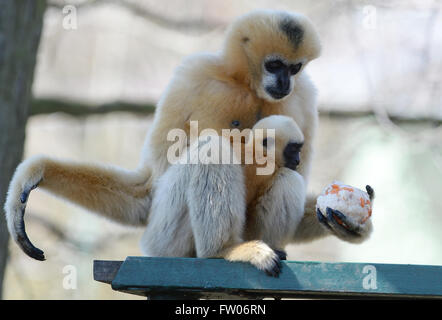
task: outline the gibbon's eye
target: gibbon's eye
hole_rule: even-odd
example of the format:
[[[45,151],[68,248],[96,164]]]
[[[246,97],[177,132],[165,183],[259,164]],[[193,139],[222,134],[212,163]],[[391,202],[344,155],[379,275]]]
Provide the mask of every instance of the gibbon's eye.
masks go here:
[[[267,138],[265,138],[264,140],[263,138],[262,145],[265,147],[267,147]]]
[[[297,74],[301,68],[302,67],[302,63],[298,63],[294,65],[291,65],[289,66],[290,74],[293,75]]]
[[[280,60],[269,60],[271,61],[267,61],[264,66],[267,71],[271,73],[274,73],[280,70],[285,67],[285,64]]]
[[[290,143],[290,144],[294,150],[298,151],[299,152],[300,152],[303,146],[303,143]]]
[[[231,122],[231,126],[234,127],[239,127],[240,125],[240,121],[236,120],[234,120]]]

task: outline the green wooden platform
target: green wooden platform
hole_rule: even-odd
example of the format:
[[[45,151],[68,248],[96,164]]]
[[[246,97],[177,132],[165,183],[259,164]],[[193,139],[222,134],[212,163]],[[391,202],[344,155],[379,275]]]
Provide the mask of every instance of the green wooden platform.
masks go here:
[[[284,298],[435,298],[442,299],[442,266],[386,264],[356,263],[335,263],[283,261],[282,272],[278,278],[272,278],[247,263],[234,263],[221,259],[176,258],[128,257],[123,261],[94,261],[94,279],[111,285],[114,290],[145,296],[155,299],[238,298],[254,299],[267,297]]]

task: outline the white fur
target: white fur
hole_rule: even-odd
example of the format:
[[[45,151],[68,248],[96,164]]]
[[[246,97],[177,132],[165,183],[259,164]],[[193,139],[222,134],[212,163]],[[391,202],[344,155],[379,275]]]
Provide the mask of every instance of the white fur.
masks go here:
[[[255,239],[259,239],[263,241],[273,248],[283,249],[292,240],[296,230],[304,214],[305,196],[305,188],[304,180],[300,174],[288,168],[280,168],[277,173],[269,190],[260,198],[256,207],[256,212],[252,222],[248,227],[248,236],[250,240]]]
[[[223,250],[241,242],[245,219],[245,195],[242,165],[226,164],[184,164],[178,163],[171,166],[156,183],[153,202],[147,228],[142,239],[141,246],[144,253],[155,256],[185,256],[214,257],[219,256]],[[230,148],[230,144],[224,144],[217,141],[216,145]],[[203,137],[205,144],[215,143],[215,138],[206,143],[205,137]],[[204,158],[199,160],[204,162]]]
[[[195,244],[187,204],[187,190],[190,177],[190,165],[181,165],[177,164],[170,167],[158,181],[154,189],[152,205],[147,226],[140,243],[141,251],[148,256],[167,256],[196,257]]]
[[[141,245],[143,253],[153,256],[223,257],[231,261],[249,262],[261,270],[267,270],[273,267],[277,258],[276,254],[272,248],[282,248],[291,240],[303,214],[305,194],[305,187],[302,176],[290,169],[281,168],[274,178],[269,191],[259,199],[253,227],[248,227],[249,241],[244,242],[246,211],[243,168],[239,165],[229,164],[203,164],[205,159],[199,159],[199,164],[185,164],[177,163],[171,166],[157,182],[147,228],[142,238]],[[280,116],[271,116],[258,122],[256,127],[263,128],[268,125],[277,130],[281,138],[302,142],[302,134],[291,118]],[[231,148],[230,144],[222,143],[223,137],[213,137],[209,141],[202,137],[189,148],[202,147],[212,144],[216,146]]]

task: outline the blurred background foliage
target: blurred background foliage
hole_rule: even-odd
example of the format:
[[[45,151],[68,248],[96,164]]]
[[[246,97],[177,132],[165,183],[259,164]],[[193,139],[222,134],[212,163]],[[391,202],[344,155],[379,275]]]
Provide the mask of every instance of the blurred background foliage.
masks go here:
[[[138,1],[124,0],[48,1],[36,66],[30,116],[27,124],[24,158],[39,154],[85,161],[99,161],[133,169],[137,165],[145,135],[149,129],[155,104],[171,78],[174,69],[186,55],[202,51],[215,52],[221,48],[225,28],[234,18],[253,9],[268,8],[300,12],[309,16],[316,25],[323,41],[323,55],[306,68],[319,90],[320,125],[316,141],[316,153],[309,190],[317,193],[334,179],[362,188],[369,183],[377,193],[373,214],[374,234],[363,245],[351,245],[330,237],[307,245],[290,245],[288,251],[290,260],[336,261],[418,264],[442,264],[442,61],[442,2],[429,0],[377,1],[235,0],[212,1],[196,0]],[[48,261],[42,263],[30,259],[11,241],[4,288],[4,299],[122,299],[135,297],[112,291],[107,285],[94,282],[92,278],[92,260],[97,259],[122,260],[129,255],[141,255],[137,244],[143,230],[121,227],[37,190],[32,193],[27,212],[27,229],[31,239],[45,250]],[[63,290],[63,269],[67,264],[77,267],[77,289]],[[77,29],[63,28],[64,5],[73,5],[76,9]]]

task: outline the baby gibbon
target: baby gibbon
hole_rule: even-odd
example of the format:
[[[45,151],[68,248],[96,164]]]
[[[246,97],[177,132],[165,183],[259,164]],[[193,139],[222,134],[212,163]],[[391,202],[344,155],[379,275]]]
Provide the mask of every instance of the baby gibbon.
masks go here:
[[[284,256],[282,249],[293,237],[304,212],[305,188],[303,177],[295,171],[300,162],[300,153],[303,142],[303,134],[293,119],[286,116],[275,115],[264,118],[257,122],[250,132],[248,139],[241,149],[240,162],[236,167],[239,172],[243,171],[247,188],[247,202],[243,206],[244,210],[238,218],[234,228],[219,236],[228,240],[226,247],[218,247],[220,242],[216,235],[212,235],[210,226],[204,230],[194,229],[201,224],[196,222],[201,215],[206,215],[211,213],[195,212],[191,197],[194,193],[193,182],[200,177],[200,168],[195,164],[185,164],[179,163],[172,165],[165,175],[160,178],[155,188],[152,207],[147,226],[141,242],[141,246],[145,254],[151,256],[196,257],[222,257],[228,260],[249,262],[273,276],[278,276],[280,266],[278,260]],[[272,170],[266,174],[259,174],[258,168],[265,165],[263,161],[272,162]],[[212,136],[222,142],[216,146],[230,149],[230,141],[218,136]],[[205,237],[204,248],[198,247],[194,236],[200,234]],[[205,164],[208,166],[235,166],[234,164]],[[245,164],[249,152],[253,157],[252,163]],[[275,129],[274,136],[270,135],[268,129]],[[168,174],[175,176],[172,185]],[[218,206],[228,206],[232,203],[219,203]],[[190,165],[191,169],[185,170],[181,167]],[[255,151],[262,146],[264,153]],[[223,190],[217,190],[213,192],[222,194]],[[206,141],[204,136],[198,142]],[[213,251],[213,255],[205,254]],[[218,248],[215,252],[211,248]]]

